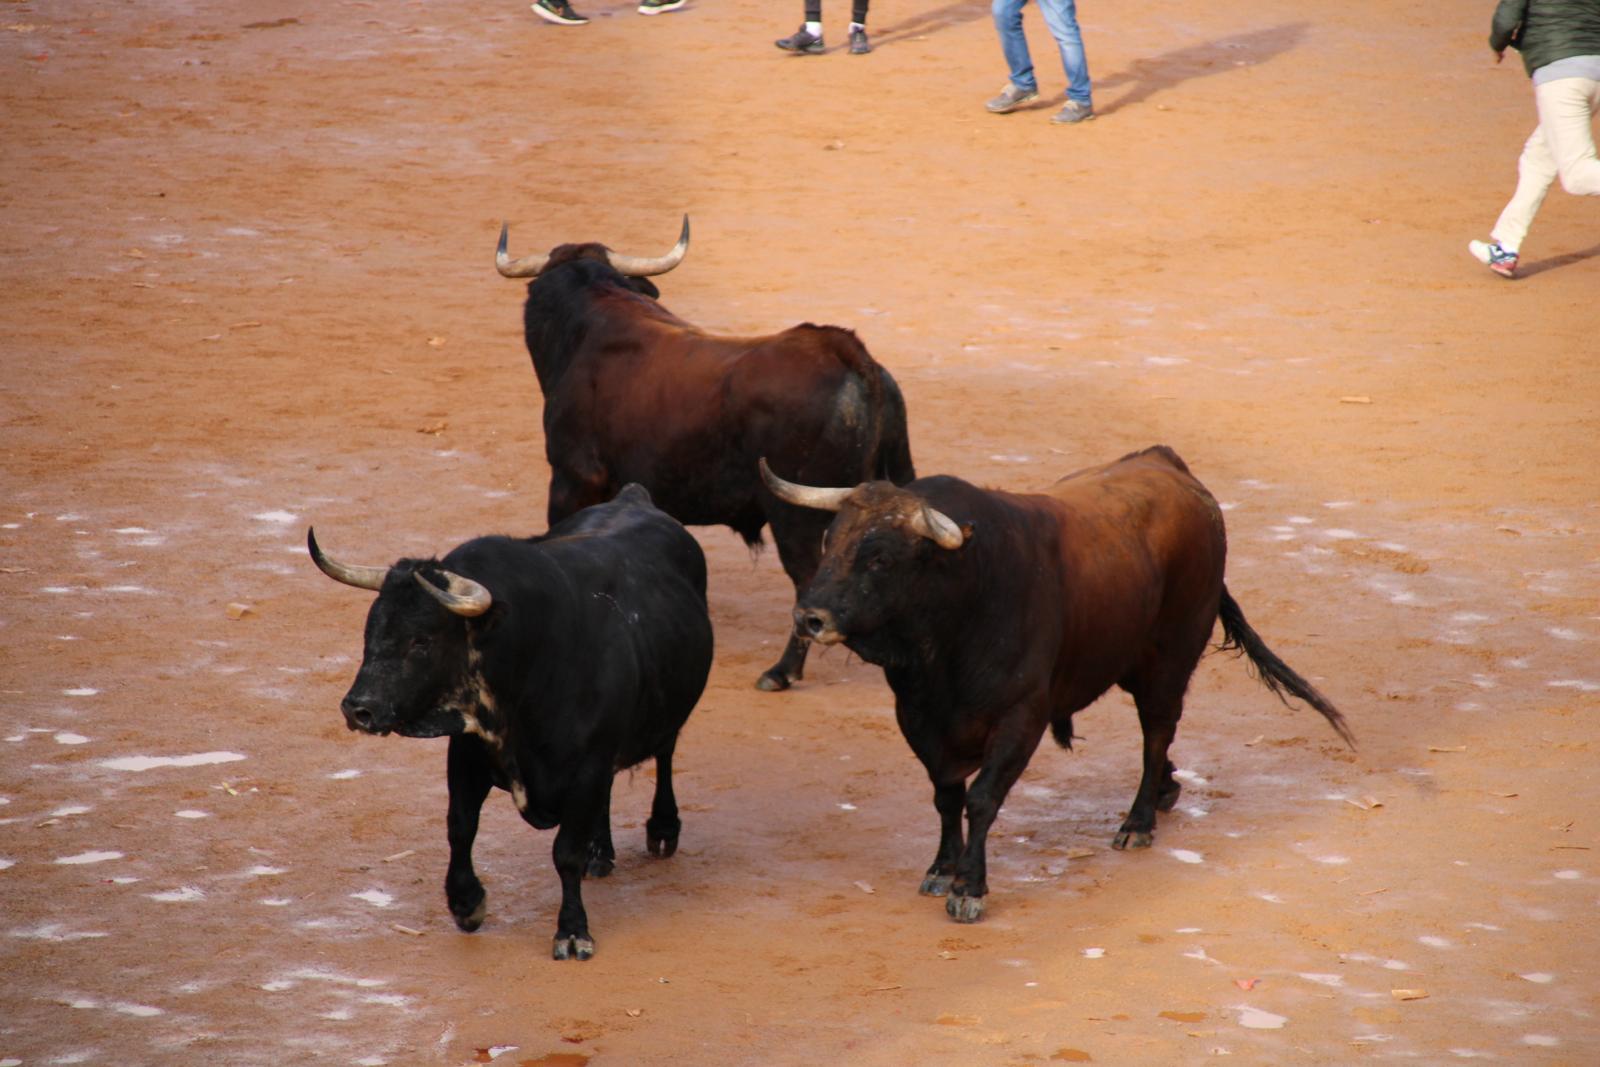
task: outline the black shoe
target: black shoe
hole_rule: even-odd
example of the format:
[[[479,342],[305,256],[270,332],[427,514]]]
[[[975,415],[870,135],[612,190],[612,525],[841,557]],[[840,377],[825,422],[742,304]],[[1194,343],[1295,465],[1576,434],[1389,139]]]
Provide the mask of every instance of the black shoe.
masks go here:
[[[872,51],[865,29],[859,29],[851,32],[849,38],[849,52],[853,55],[863,55]]]
[[[774,42],[779,49],[800,54],[822,54],[825,50],[822,36],[809,33],[803,25],[792,35]]]
[[[563,25],[580,25],[587,24],[589,20],[575,12],[572,8],[569,0],[537,0],[529,6],[533,13],[550,22]]]

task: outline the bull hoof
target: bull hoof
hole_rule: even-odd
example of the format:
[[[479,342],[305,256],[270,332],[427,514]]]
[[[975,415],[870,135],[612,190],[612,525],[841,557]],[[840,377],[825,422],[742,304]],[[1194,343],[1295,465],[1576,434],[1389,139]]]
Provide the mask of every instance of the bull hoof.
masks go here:
[[[467,915],[458,914],[452,908],[452,913],[455,923],[461,931],[471,933],[480,928],[486,916],[486,895],[480,898],[475,908]]]
[[[602,878],[607,877],[613,872],[615,864],[613,859],[601,856],[592,856],[587,863],[586,872],[587,877]]]
[[[586,936],[559,934],[553,940],[552,956],[554,960],[576,959],[581,961],[590,959],[594,955],[595,945],[592,939]]]
[[[647,847],[651,855],[661,858],[668,858],[674,855],[678,846],[678,839],[676,835],[669,837],[659,837],[647,833]]]
[[[783,673],[774,668],[767,671],[761,675],[756,684],[756,688],[761,691],[770,692],[782,691],[791,687],[793,680]]]
[[[1181,783],[1172,780],[1158,796],[1156,803],[1157,810],[1161,812],[1169,812],[1174,808],[1180,797],[1182,789]]]
[[[1128,831],[1124,830],[1119,832],[1113,837],[1112,846],[1115,850],[1142,849],[1151,847],[1153,842],[1153,833],[1148,831]]]
[[[953,875],[930,872],[925,878],[920,886],[919,891],[922,895],[939,897],[947,895],[954,880]]]
[[[985,910],[985,897],[962,895],[952,892],[946,897],[946,912],[956,922],[966,924],[975,923],[981,919]]]

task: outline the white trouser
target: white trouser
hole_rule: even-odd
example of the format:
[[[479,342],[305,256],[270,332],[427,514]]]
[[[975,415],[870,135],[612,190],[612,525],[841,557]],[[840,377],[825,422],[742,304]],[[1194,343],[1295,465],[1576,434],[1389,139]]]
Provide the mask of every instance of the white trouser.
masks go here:
[[[1551,184],[1559,177],[1563,188],[1572,195],[1600,195],[1600,165],[1591,124],[1600,106],[1600,81],[1584,78],[1562,78],[1534,87],[1539,124],[1528,139],[1518,163],[1518,183],[1514,194],[1504,209],[1490,235],[1509,251],[1518,251]]]

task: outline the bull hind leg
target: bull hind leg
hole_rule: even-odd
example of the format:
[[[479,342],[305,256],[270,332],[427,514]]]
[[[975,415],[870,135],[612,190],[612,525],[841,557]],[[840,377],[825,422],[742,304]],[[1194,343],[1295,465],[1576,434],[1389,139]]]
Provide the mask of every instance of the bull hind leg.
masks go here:
[[[1181,792],[1181,785],[1173,776],[1173,766],[1167,755],[1182,713],[1183,686],[1174,687],[1169,685],[1152,691],[1143,689],[1133,692],[1143,734],[1143,771],[1139,787],[1128,814],[1112,842],[1112,847],[1119,850],[1151,847],[1156,823],[1156,813],[1170,811],[1176,804]]]
[[[667,744],[655,757],[657,774],[651,814],[646,823],[647,847],[651,855],[663,858],[671,857],[676,851],[681,828],[672,782],[672,758],[675,746],[675,739]]]
[[[797,599],[813,578],[820,562],[822,537],[832,519],[831,513],[799,508],[775,501],[769,505],[768,519],[783,567],[794,586]],[[763,691],[782,691],[802,678],[810,642],[798,633],[791,624],[785,649],[779,661],[762,674],[755,685]]]
[[[450,739],[447,757],[447,779],[449,800],[447,827],[450,856],[445,883],[447,903],[456,924],[463,932],[474,932],[481,926],[486,914],[486,893],[473,868],[471,854],[479,823],[481,807],[492,785],[492,775],[487,750],[479,738],[467,735],[454,735]]]

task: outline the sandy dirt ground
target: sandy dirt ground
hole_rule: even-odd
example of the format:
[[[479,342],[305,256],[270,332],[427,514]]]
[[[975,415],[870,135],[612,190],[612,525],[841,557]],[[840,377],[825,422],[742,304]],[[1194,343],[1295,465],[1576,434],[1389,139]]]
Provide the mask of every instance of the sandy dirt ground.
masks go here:
[[[1047,98],[1039,109],[995,118],[980,107],[1006,80],[985,4],[879,0],[870,57],[844,54],[844,5],[828,0],[829,55],[789,58],[770,45],[798,21],[798,5],[710,0],[649,20],[618,0],[583,0],[584,29],[543,25],[516,2],[8,0],[0,4],[0,490],[0,1064],[684,1064],[1600,1062],[1599,664],[1600,211],[1554,190],[1524,251],[1525,278],[1502,282],[1466,256],[1508,196],[1533,106],[1520,66],[1491,64],[1487,0],[1083,4],[1099,120],[1053,128],[1063,82],[1036,12],[1027,20]],[[807,319],[853,326],[906,390],[917,468],[1019,490],[1158,441],[1174,446],[1229,509],[1229,585],[1267,642],[1343,707],[1360,741],[1352,754],[1310,709],[1283,707],[1231,658],[1203,662],[1174,751],[1186,792],[1144,853],[1107,847],[1138,782],[1138,732],[1129,701],[1114,694],[1080,717],[1076,751],[1042,745],[991,837],[990,914],[966,927],[914,891],[937,843],[930,786],[896,729],[881,672],[835,650],[785,695],[751,687],[780,641],[792,595],[771,551],[754,561],[729,531],[706,528],[717,666],[677,750],[683,848],[667,862],[644,853],[650,766],[617,779],[617,872],[584,888],[600,953],[584,965],[549,959],[558,889],[544,835],[491,796],[476,852],[490,913],[479,934],[457,933],[444,906],[444,744],[348,734],[336,707],[358,664],[367,597],[319,576],[303,552],[308,523],[335,554],[369,564],[440,552],[475,534],[542,530],[546,482],[537,386],[520,339],[521,288],[491,269],[502,218],[518,253],[583,239],[657,255],[686,211],[696,227],[687,262],[661,281],[667,307],[716,331],[764,332]]]

